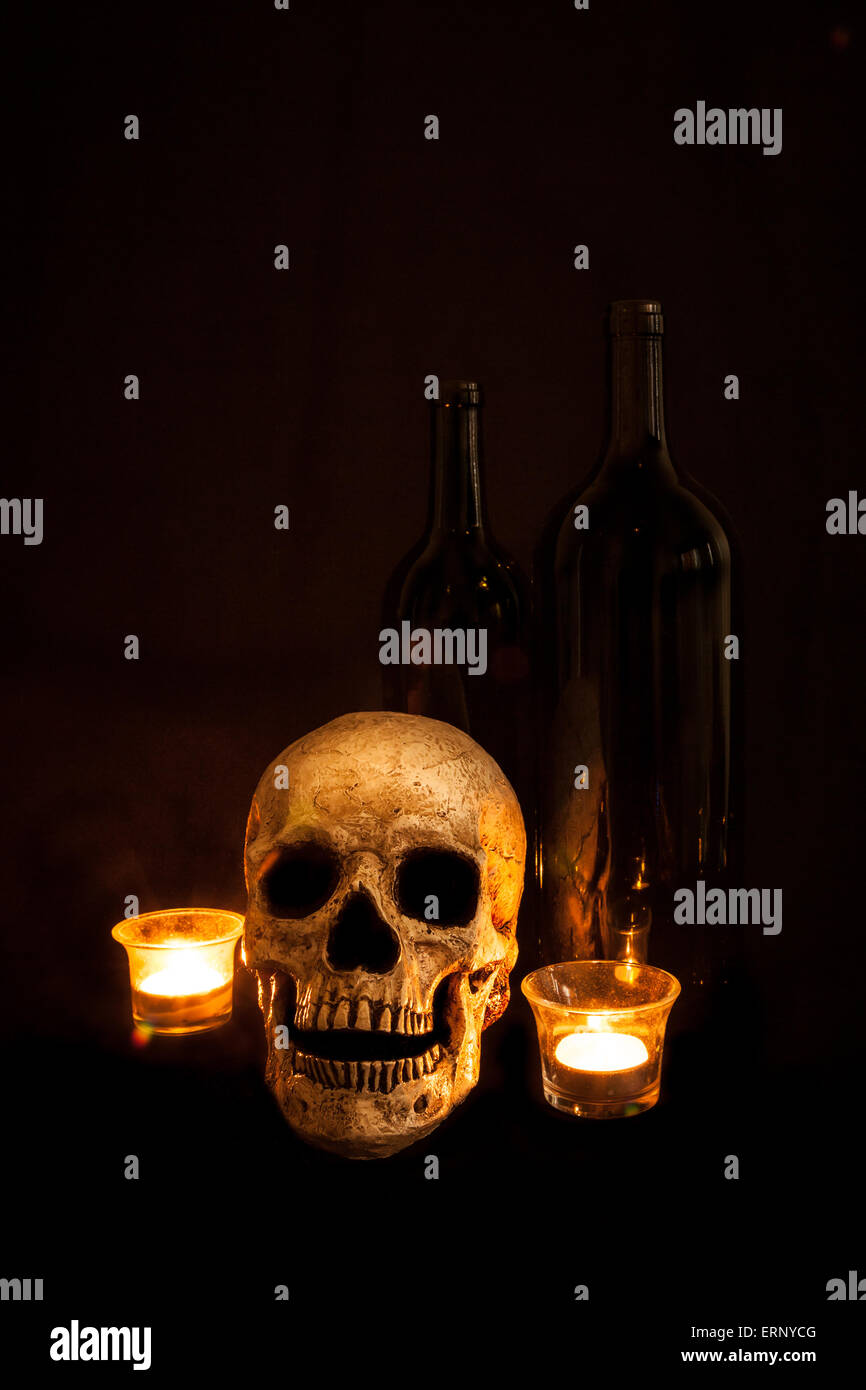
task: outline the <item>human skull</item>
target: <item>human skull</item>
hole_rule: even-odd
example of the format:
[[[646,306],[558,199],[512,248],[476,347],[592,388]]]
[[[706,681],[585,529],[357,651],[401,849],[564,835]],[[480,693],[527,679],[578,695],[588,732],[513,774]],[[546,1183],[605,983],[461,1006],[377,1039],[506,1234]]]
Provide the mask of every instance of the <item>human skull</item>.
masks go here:
[[[523,882],[526,836],[517,797],[497,764],[468,735],[445,723],[407,714],[367,712],[344,715],[294,742],[265,771],[251,804],[245,850],[248,905],[244,933],[244,961],[257,974],[268,1045],[266,1079],[292,1129],[310,1143],[349,1157],[366,1158],[391,1154],[426,1135],[460,1103],[479,1078],[481,1031],[501,1014],[509,1001],[509,974],[517,957],[516,923]]]

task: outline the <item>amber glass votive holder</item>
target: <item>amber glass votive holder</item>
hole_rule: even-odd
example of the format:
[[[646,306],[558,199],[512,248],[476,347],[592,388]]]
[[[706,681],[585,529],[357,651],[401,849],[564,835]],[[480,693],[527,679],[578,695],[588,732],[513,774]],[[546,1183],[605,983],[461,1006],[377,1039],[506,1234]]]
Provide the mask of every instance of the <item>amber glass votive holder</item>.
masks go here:
[[[520,985],[532,1008],[538,1032],[544,1097],[555,1109],[586,1118],[615,1118],[640,1114],[658,1101],[665,1029],[670,1010],[680,991],[679,981],[659,967],[625,961],[586,960],[553,964],[530,973]]]
[[[130,974],[133,1022],[152,1033],[174,1035],[198,1033],[218,1027],[231,1019],[235,946],[243,931],[243,917],[233,912],[215,909],[177,908],[153,912],[123,920],[113,927],[111,936],[126,948]]]

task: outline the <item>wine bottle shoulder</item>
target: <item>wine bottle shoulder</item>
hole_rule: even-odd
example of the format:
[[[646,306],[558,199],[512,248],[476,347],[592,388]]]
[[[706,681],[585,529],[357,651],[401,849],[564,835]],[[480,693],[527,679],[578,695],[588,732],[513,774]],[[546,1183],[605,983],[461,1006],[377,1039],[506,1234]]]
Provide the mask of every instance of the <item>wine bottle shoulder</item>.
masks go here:
[[[519,622],[526,618],[529,595],[528,584],[515,560],[499,548],[485,540],[472,543],[449,543],[435,537],[417,557],[407,573],[401,589],[398,605],[400,617],[419,622],[435,616],[440,620],[487,622],[491,613],[507,614],[512,621]]]
[[[588,486],[572,495],[562,508],[548,538],[547,565],[560,570],[595,552],[615,550],[618,555],[666,552],[685,568],[730,567],[733,549],[721,507],[714,511],[709,493],[702,496],[679,477],[663,480],[639,475],[610,480],[599,474]]]

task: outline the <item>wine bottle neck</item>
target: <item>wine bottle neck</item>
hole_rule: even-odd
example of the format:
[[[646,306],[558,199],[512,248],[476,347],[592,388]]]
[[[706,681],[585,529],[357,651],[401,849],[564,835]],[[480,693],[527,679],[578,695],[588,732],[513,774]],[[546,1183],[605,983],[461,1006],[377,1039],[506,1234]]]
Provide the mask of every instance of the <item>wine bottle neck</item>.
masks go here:
[[[432,406],[432,451],[433,487],[431,529],[447,533],[482,532],[486,527],[486,513],[482,473],[482,437],[479,404],[465,402],[452,396]]]
[[[605,464],[620,467],[630,465],[643,469],[651,463],[660,468],[671,467],[665,433],[661,335],[653,333],[611,335],[608,359],[610,414]]]

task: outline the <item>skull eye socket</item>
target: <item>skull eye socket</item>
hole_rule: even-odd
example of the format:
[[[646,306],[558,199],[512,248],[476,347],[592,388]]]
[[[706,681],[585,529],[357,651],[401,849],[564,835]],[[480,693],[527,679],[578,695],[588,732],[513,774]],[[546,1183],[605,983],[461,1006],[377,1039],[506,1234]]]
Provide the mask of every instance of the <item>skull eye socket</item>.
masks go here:
[[[446,850],[422,849],[408,854],[398,869],[396,885],[396,899],[401,911],[409,917],[445,925],[467,925],[476,914],[479,892],[479,870],[476,864],[454,852]]]
[[[267,860],[260,880],[260,886],[271,913],[280,918],[304,918],[324,905],[332,895],[339,879],[339,866],[336,856],[325,847],[315,842],[306,842],[278,849]]]

